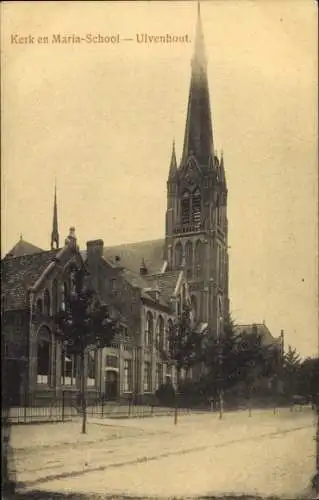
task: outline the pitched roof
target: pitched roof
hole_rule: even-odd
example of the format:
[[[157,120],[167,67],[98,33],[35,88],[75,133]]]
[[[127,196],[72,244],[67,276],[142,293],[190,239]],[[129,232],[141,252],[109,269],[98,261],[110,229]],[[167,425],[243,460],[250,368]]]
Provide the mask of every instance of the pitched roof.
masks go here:
[[[40,248],[20,238],[20,239],[7,254],[6,256],[19,257],[25,255],[33,254],[43,252],[43,249]]]
[[[122,271],[124,277],[132,286],[140,289],[142,298],[148,299],[153,302],[156,302],[162,306],[167,307],[169,306],[169,303],[167,297],[163,297],[161,293],[157,301],[150,292],[149,294],[148,291],[151,287],[150,284],[150,280],[146,279],[145,280],[146,276],[142,276],[131,271],[131,270],[124,268]],[[152,281],[152,285],[156,284]]]
[[[168,271],[170,272],[151,274],[153,275],[147,275],[143,276],[144,280],[148,283],[148,286],[158,286],[161,294],[165,300],[169,300],[174,294],[175,289],[180,275],[180,271]]]
[[[26,307],[26,299],[28,287],[32,286],[50,263],[55,255],[61,250],[54,250],[15,257],[5,257],[1,262],[1,273],[2,293],[4,296],[4,310],[17,309],[21,309]]]
[[[120,265],[138,274],[140,269],[141,263],[143,258],[149,273],[158,273],[160,272],[164,262],[163,257],[164,243],[164,239],[158,239],[156,240],[152,240],[127,244],[104,248],[104,256],[106,259],[114,262],[116,257],[120,257]]]
[[[261,340],[263,345],[268,346],[276,344],[281,344],[281,338],[279,337],[273,337],[273,336],[266,325],[264,324],[248,324],[246,325],[236,325],[235,327],[235,331],[237,334],[241,334],[245,332],[249,334],[253,333],[255,331],[259,336],[260,334]]]

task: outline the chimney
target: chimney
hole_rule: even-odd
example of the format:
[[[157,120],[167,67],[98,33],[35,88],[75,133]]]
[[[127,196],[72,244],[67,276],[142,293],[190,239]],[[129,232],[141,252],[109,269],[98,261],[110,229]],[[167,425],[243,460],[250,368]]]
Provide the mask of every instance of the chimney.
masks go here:
[[[148,274],[148,270],[145,263],[145,262],[143,257],[142,260],[140,267],[140,275],[146,275]]]

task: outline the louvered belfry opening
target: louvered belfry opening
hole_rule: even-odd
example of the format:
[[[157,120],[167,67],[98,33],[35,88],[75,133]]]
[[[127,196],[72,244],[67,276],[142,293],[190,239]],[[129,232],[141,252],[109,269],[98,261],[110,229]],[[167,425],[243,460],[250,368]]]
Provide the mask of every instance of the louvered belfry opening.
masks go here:
[[[181,216],[182,224],[185,225],[190,223],[191,207],[191,199],[189,191],[184,191],[181,202]]]
[[[201,217],[201,195],[199,189],[196,189],[193,194],[192,199],[192,223],[195,227],[196,231],[200,229]]]

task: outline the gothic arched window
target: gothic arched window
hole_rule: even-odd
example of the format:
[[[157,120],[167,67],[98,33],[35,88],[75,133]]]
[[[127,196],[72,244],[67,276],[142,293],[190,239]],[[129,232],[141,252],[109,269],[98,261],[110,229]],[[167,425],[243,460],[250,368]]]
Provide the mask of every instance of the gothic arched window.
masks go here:
[[[52,284],[52,313],[54,314],[57,312],[58,308],[58,302],[59,304],[58,295],[58,283],[56,279],[55,278]]]
[[[173,333],[173,327],[174,329],[173,322],[170,318],[167,323],[167,327],[166,344],[166,348],[168,352],[170,349],[170,338]]]
[[[182,245],[179,241],[175,246],[175,266],[178,267],[182,265],[183,252]]]
[[[189,241],[188,241],[185,246],[185,255],[186,273],[188,278],[190,278],[192,277],[193,257],[193,246],[191,242]]]
[[[202,270],[204,261],[204,252],[203,243],[199,240],[198,239],[195,245],[195,278],[199,280],[202,274]]]
[[[192,295],[191,298],[191,307],[193,319],[195,322],[197,319],[197,299],[195,295]]]
[[[38,314],[42,314],[43,312],[43,303],[41,298],[39,298],[36,303],[36,313]]]
[[[50,295],[48,290],[46,289],[44,292],[44,313],[49,316],[50,314]]]
[[[162,316],[159,316],[158,319],[156,327],[156,343],[158,348],[162,348],[163,347],[164,339],[164,321]]]
[[[201,216],[201,196],[200,191],[198,188],[193,192],[192,201],[192,222],[195,226],[196,230],[200,228]]]
[[[44,384],[49,384],[50,380],[50,376],[51,348],[51,333],[48,328],[43,326],[39,329],[37,340],[37,383]]]
[[[150,346],[148,345],[152,344],[153,338],[153,316],[151,312],[149,311],[147,312],[146,321],[145,341],[145,346]]]
[[[181,204],[181,220],[182,224],[188,224],[190,223],[191,215],[191,199],[189,191],[185,191],[182,195]]]
[[[67,285],[64,281],[61,286],[61,308],[64,312],[66,309],[66,305],[68,290]]]

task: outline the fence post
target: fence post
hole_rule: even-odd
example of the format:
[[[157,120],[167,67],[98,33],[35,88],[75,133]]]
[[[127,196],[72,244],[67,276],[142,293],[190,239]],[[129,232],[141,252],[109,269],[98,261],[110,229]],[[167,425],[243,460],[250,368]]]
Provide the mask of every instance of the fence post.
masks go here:
[[[62,390],[62,422],[64,422],[65,412],[65,392],[66,391]]]
[[[26,423],[27,417],[27,404],[28,402],[27,393],[25,390],[24,399],[24,423]]]

